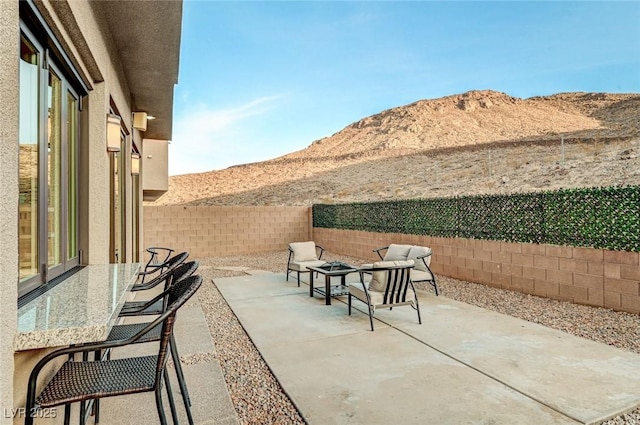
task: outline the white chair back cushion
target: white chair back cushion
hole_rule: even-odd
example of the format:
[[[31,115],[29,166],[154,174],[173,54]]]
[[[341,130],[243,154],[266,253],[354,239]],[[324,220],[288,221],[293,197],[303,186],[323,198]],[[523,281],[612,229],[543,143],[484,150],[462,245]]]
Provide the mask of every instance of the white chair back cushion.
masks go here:
[[[408,254],[407,259],[415,260],[415,267],[414,265],[415,270],[427,271],[425,264],[422,259],[418,260],[417,257],[425,255],[432,253],[431,249],[427,247],[417,246],[412,246]],[[424,258],[427,265],[430,265],[431,260],[431,256],[429,256]]]
[[[402,261],[407,260],[407,257],[412,246],[410,245],[403,245],[391,244],[386,252],[383,261]]]
[[[309,261],[318,260],[315,242],[311,241],[306,242],[300,242],[290,243],[289,246],[293,253],[292,262],[302,262]]]
[[[369,289],[373,291],[384,292],[387,284],[387,276],[388,270],[383,270],[381,271],[374,271],[372,275],[372,279],[369,285]],[[404,260],[402,261],[382,261],[373,263],[373,268],[396,267],[407,267],[415,265],[413,260]]]

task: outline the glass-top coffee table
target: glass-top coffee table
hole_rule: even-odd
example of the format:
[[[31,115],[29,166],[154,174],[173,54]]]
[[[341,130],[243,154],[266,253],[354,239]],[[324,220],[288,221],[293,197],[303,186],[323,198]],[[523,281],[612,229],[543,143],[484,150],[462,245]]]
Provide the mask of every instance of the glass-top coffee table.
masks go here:
[[[336,261],[337,262],[329,262],[317,267],[309,266],[308,269],[312,271],[310,274],[310,297],[313,297],[315,291],[325,296],[326,305],[331,305],[331,297],[335,296],[348,294],[348,287],[346,284],[346,276],[351,273],[359,271],[356,268],[348,264]],[[325,276],[325,283],[324,288],[320,287],[314,287],[314,271]],[[341,277],[341,284],[331,285],[331,277]]]

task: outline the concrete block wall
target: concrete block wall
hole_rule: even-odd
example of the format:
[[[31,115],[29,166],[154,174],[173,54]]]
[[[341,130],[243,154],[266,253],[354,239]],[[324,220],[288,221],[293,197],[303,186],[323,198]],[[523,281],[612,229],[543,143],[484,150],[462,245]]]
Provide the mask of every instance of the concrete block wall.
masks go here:
[[[274,251],[286,249],[289,242],[311,240],[311,227],[310,208],[306,207],[200,206],[143,206],[144,226],[144,246],[163,246],[188,251],[192,257],[213,257]]]
[[[167,246],[189,251],[192,257],[214,257],[284,250],[291,241],[313,240],[331,252],[373,260],[378,259],[372,249],[394,243],[428,246],[433,249],[432,268],[434,273],[454,278],[554,299],[636,313],[640,313],[640,253],[574,247],[439,237],[317,228],[312,227],[311,209],[307,207],[219,206],[144,206],[144,246]]]
[[[390,234],[333,229],[313,228],[313,240],[329,251],[373,260],[378,259],[372,249],[393,243],[429,246],[434,252],[431,265],[434,273],[463,280],[555,299],[570,301],[575,303],[609,308],[640,314],[640,254],[636,252],[626,252],[574,247],[453,238],[446,238],[400,234]]]

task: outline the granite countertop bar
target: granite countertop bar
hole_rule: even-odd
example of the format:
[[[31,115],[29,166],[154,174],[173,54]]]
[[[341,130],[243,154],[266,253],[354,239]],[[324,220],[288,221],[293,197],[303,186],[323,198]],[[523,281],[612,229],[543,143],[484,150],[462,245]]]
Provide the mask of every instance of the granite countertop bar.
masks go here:
[[[88,265],[44,294],[18,309],[18,328],[14,343],[15,351],[64,346],[105,340],[116,321],[122,306],[127,298],[128,290],[135,282],[140,267],[139,263]]]

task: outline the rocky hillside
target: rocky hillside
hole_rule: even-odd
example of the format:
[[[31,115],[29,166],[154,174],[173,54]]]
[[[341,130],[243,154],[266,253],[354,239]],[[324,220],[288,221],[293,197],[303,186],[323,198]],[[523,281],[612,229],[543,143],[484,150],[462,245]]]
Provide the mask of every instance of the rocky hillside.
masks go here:
[[[422,101],[387,110],[354,123],[332,136],[315,141],[307,148],[273,160],[235,166],[224,170],[177,176],[170,178],[169,192],[157,200],[156,204],[222,205],[307,205],[317,202],[338,202],[444,196],[483,193],[504,193],[574,187],[640,184],[640,94],[568,93],[523,99],[492,91],[472,91],[463,94]]]

